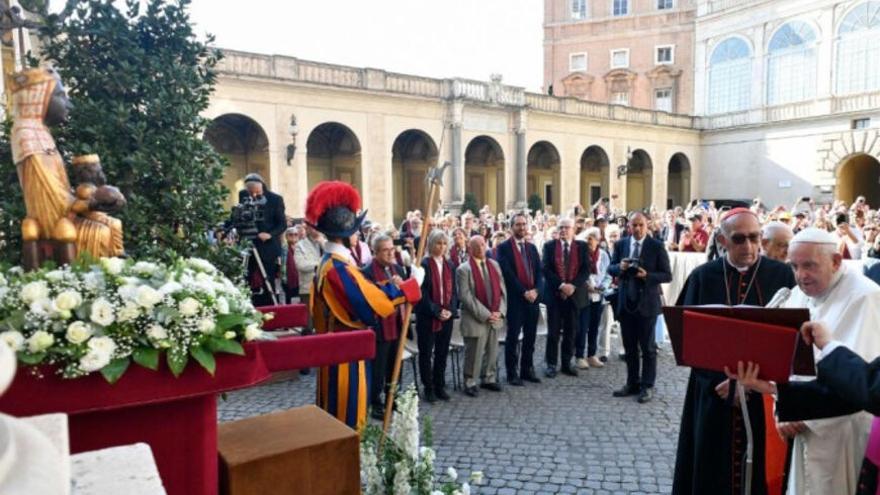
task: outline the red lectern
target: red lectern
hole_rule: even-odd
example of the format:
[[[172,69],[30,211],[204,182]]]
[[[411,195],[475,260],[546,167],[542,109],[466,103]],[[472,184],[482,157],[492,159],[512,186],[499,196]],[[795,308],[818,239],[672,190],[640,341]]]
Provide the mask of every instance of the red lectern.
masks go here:
[[[216,354],[216,374],[212,377],[194,362],[176,379],[162,361],[157,372],[133,364],[115,385],[109,384],[98,374],[70,380],[59,378],[52,367],[41,367],[42,378],[35,377],[28,369],[20,369],[10,388],[0,400],[0,411],[17,417],[57,412],[69,414],[70,450],[75,453],[144,441],[151,446],[164,485],[169,495],[216,495],[218,477],[216,395],[221,392],[249,387],[267,379],[272,371],[293,370],[373,357],[376,348],[373,331],[362,330],[245,344],[245,356]]]

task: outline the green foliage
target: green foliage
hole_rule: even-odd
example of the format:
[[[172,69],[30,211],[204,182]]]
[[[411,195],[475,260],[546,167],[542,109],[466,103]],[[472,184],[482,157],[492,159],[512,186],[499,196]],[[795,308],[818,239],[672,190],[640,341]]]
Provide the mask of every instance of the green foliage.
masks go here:
[[[527,204],[528,202],[528,208],[533,212],[544,209],[543,201],[541,197],[537,194],[533,194],[528,197]]]
[[[207,108],[216,80],[215,66],[221,53],[211,47],[213,37],[204,42],[196,38],[187,10],[191,0],[126,0],[123,4],[101,0],[68,0],[62,17],[49,15],[46,24],[40,31],[43,58],[60,72],[74,106],[67,124],[52,132],[66,158],[83,153],[99,153],[109,183],[119,187],[129,202],[118,216],[124,221],[126,253],[136,258],[170,260],[175,255],[207,258],[230,276],[240,275],[241,265],[233,248],[211,245],[205,233],[227,217],[223,205],[227,192],[220,182],[227,163],[202,137],[209,121],[200,115]],[[7,260],[17,263],[20,249],[15,243],[22,211],[20,193],[15,187],[14,194],[3,194],[0,205],[0,224],[11,249],[3,249]],[[6,142],[0,142],[0,178],[8,183],[13,170]]]
[[[476,214],[480,208],[473,193],[465,193],[464,200],[462,206],[462,213],[469,211],[474,214]]]

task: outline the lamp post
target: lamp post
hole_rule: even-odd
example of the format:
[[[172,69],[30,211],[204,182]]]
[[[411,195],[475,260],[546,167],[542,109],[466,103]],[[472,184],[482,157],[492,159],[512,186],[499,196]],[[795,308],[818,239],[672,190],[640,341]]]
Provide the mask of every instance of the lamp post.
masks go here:
[[[291,167],[297,148],[296,144],[296,140],[298,133],[298,129],[297,120],[295,115],[291,115],[289,124],[288,129],[288,133],[291,137],[291,143],[287,145],[286,152],[286,157],[287,165]]]
[[[624,176],[630,171],[629,166],[631,162],[633,155],[630,146],[627,147],[626,163],[622,164],[617,167],[617,178],[619,179]]]

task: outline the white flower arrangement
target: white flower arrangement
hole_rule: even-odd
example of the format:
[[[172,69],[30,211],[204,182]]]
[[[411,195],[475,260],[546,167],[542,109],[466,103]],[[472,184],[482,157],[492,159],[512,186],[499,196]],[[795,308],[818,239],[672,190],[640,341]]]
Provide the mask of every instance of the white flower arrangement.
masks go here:
[[[103,257],[100,261],[82,261],[58,268],[47,268],[27,273],[16,267],[0,273],[0,340],[16,352],[20,362],[27,365],[54,365],[64,378],[74,378],[98,371],[112,384],[124,373],[132,362],[156,371],[163,351],[169,368],[176,377],[181,374],[191,357],[213,375],[216,365],[214,353],[244,354],[242,342],[262,338],[261,323],[264,318],[251,304],[248,291],[235,285],[205,259],[180,259],[170,264]]]
[[[361,463],[361,482],[364,495],[471,495],[473,486],[482,484],[484,474],[480,471],[473,471],[467,481],[461,482],[459,475],[453,467],[449,467],[446,472],[447,482],[435,484],[435,463],[436,453],[430,445],[432,433],[430,421],[426,418],[420,434],[417,391],[411,386],[396,398],[397,410],[393,413],[390,432],[380,452],[379,445],[382,433],[381,427],[373,424],[365,426],[361,433],[360,457]],[[420,447],[420,439],[423,435],[425,445]]]

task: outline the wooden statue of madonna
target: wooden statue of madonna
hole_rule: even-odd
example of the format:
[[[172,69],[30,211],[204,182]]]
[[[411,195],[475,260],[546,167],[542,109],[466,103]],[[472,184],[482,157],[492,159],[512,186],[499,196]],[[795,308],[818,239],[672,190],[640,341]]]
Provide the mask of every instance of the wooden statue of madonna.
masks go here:
[[[23,251],[22,262],[26,269],[35,269],[44,261],[53,260],[61,264],[69,263],[79,254],[86,252],[95,257],[118,256],[124,253],[121,221],[106,214],[121,209],[126,201],[117,188],[105,184],[98,155],[85,155],[73,159],[71,175],[74,179],[76,190],[72,189],[67,170],[49,129],[65,120],[71,107],[66,91],[56,71],[50,68],[32,68],[13,74],[10,79],[13,123],[11,134],[12,153],[23,193],[27,213],[22,222]]]

